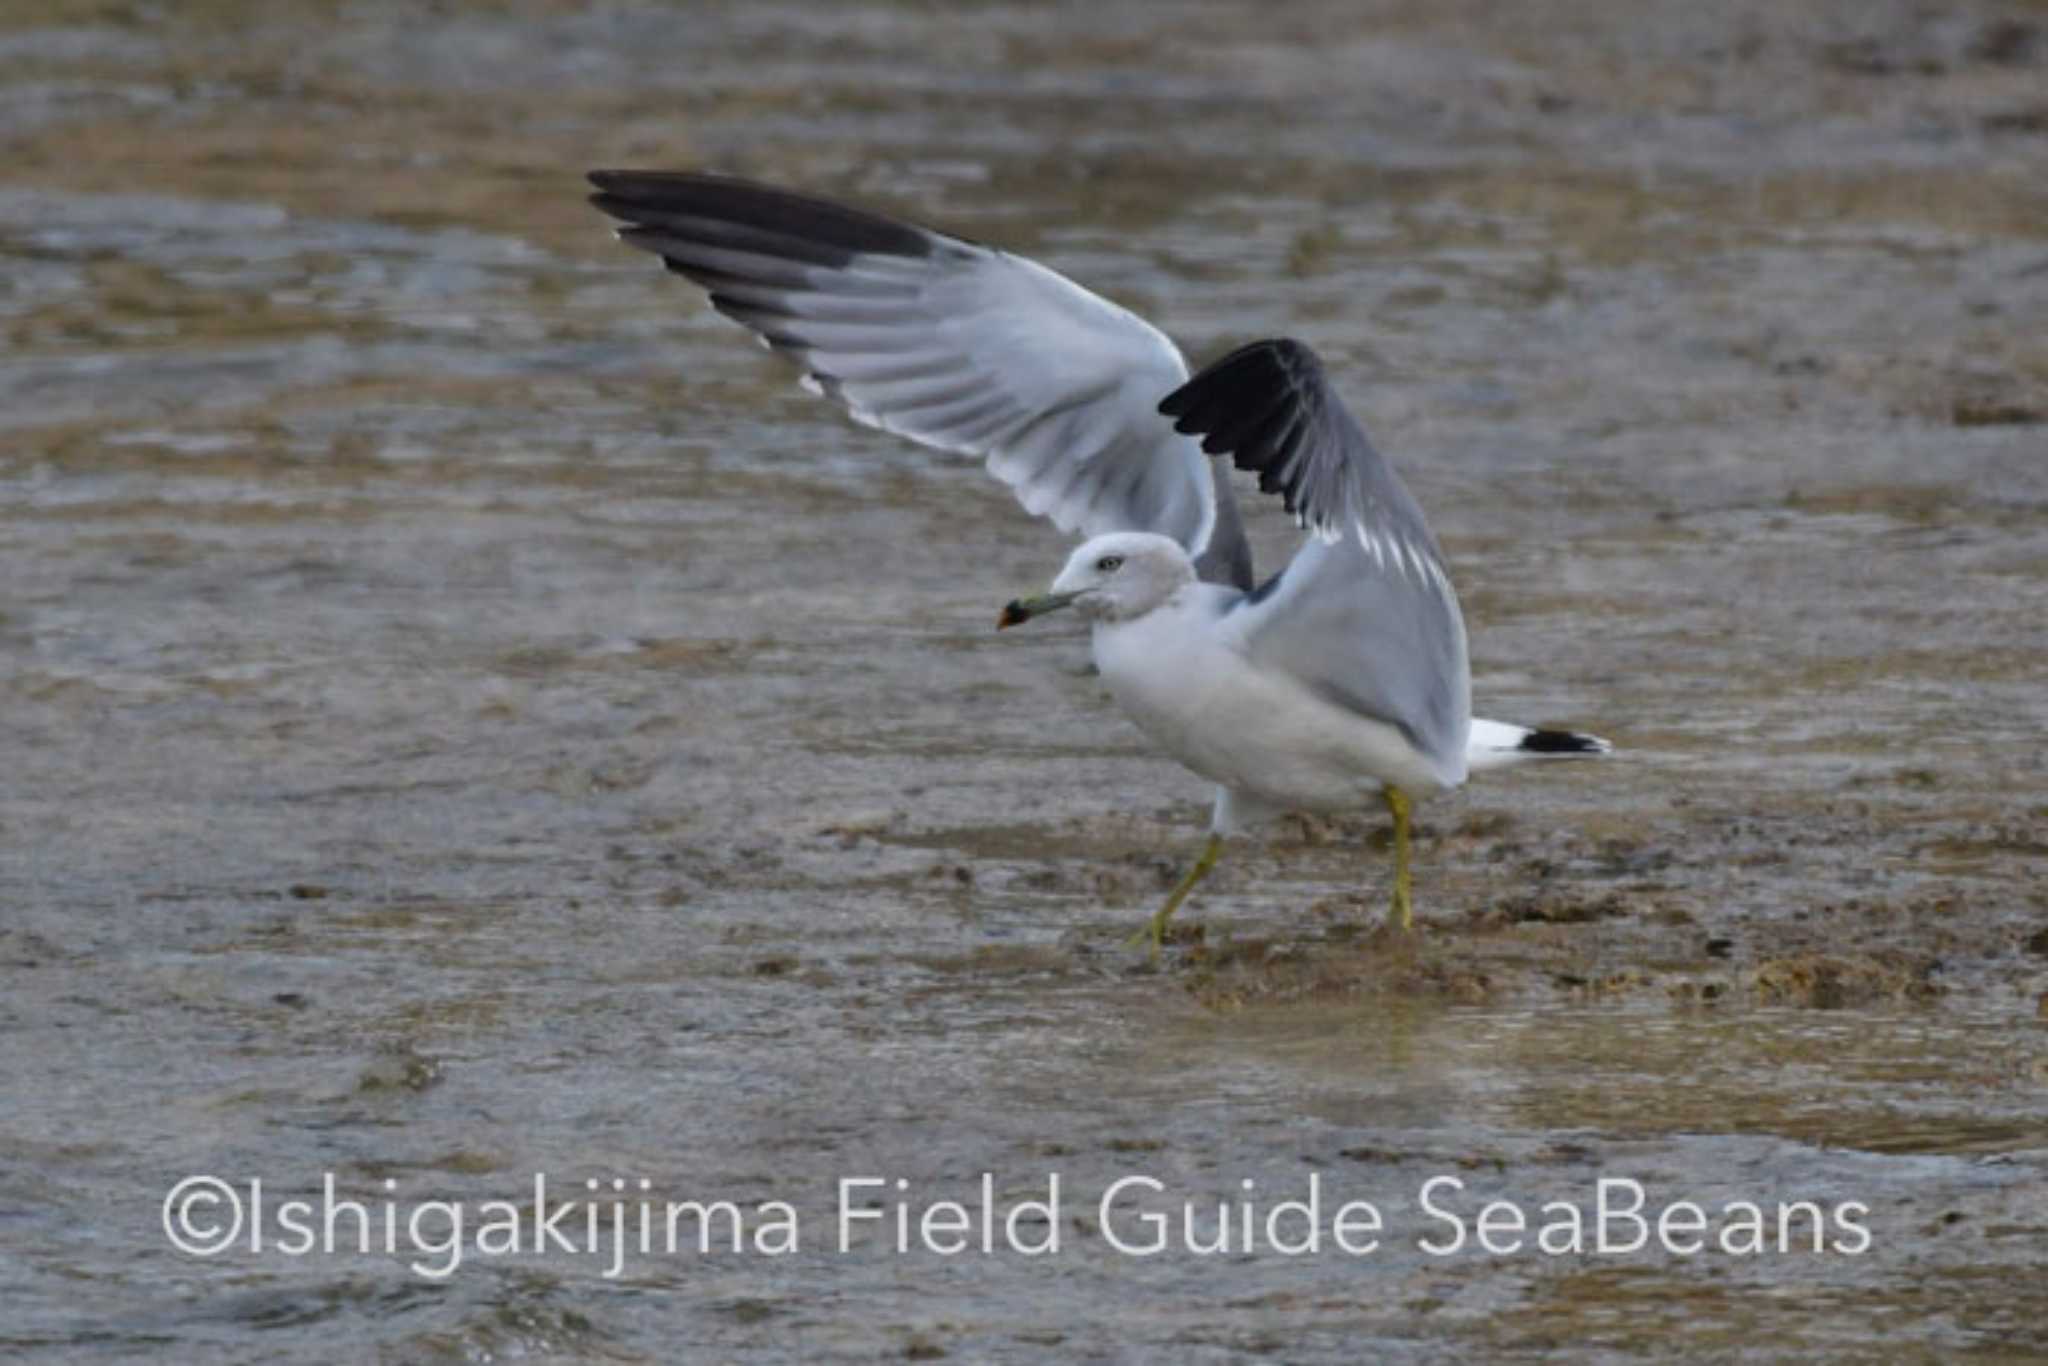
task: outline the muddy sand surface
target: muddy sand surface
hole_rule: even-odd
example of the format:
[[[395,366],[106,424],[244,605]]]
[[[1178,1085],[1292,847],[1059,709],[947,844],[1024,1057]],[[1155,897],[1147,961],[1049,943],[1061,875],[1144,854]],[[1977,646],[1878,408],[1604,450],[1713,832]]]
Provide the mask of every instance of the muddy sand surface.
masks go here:
[[[21,0],[0,21],[0,1356],[227,1361],[2026,1360],[2048,1350],[2048,13],[2041,4],[1021,5],[130,4]],[[1066,547],[980,471],[840,420],[584,205],[580,172],[601,165],[716,166],[840,195],[1022,250],[1146,313],[1200,362],[1251,336],[1290,333],[1316,346],[1432,517],[1464,598],[1481,714],[1595,729],[1621,746],[1614,762],[1495,775],[1422,809],[1415,938],[1379,927],[1390,879],[1382,819],[1297,820],[1225,860],[1157,969],[1121,947],[1199,846],[1208,793],[1112,711],[1071,625],[994,635],[997,606],[1049,579]],[[182,1253],[161,1223],[166,1191],[197,1173],[287,1200],[466,1209],[472,1239],[451,1255],[324,1249]],[[1314,1177],[1322,1207],[1373,1201],[1385,1220],[1374,1252],[1189,1251],[1176,1211],[1304,1198]],[[1550,1252],[1532,1242],[1546,1201],[1592,1211],[1602,1178],[1707,1211],[1706,1251]],[[794,1252],[609,1249],[640,1203],[734,1201],[757,1239],[784,1203],[802,1232]],[[1061,1195],[1019,1227],[1057,1253],[893,1251],[895,1202],[981,1201],[983,1172],[999,1211]],[[540,1172],[595,1241],[492,1256],[473,1242],[485,1202],[527,1200]],[[836,1182],[863,1175],[884,1206],[840,1253]],[[1530,1214],[1516,1252],[1480,1249],[1472,1222],[1492,1199]],[[1263,564],[1289,553],[1287,519],[1251,494]],[[1151,1210],[1177,1221],[1166,1253],[1125,1252]],[[1745,1202],[1769,1223],[1761,1249],[1724,1246]],[[1101,1193],[1128,1175],[1159,1183],[1101,1216]]]

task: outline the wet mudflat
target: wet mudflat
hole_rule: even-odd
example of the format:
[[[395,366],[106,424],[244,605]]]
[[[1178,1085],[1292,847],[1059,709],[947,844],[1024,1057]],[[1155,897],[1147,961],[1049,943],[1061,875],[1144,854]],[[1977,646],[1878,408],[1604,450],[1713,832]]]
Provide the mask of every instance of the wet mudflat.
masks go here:
[[[2048,1313],[2048,32],[2039,5],[1485,6],[690,6],[118,5],[27,0],[0,20],[0,1346],[60,1360],[703,1360],[2028,1359]],[[980,472],[842,422],[581,204],[582,168],[710,164],[865,201],[1025,251],[1147,313],[1200,361],[1249,336],[1289,332],[1319,348],[1432,517],[1465,600],[1481,713],[1601,731],[1626,751],[1612,763],[1497,775],[1423,809],[1415,940],[1378,928],[1390,878],[1378,819],[1296,821],[1223,863],[1157,971],[1120,947],[1198,846],[1208,795],[1112,711],[1071,630],[992,633],[997,606],[1055,571],[1065,546]],[[556,1200],[727,1201],[791,1206],[802,1232],[794,1253],[609,1253],[627,1206],[602,1202],[587,1252],[430,1254],[179,1253],[159,1221],[171,1185],[203,1172],[286,1199],[423,1203]],[[895,1190],[840,1254],[835,1182],[870,1175],[977,1208],[986,1171],[1000,1212],[1060,1190],[1057,1254],[893,1252]],[[1704,1252],[1551,1253],[1535,1245],[1547,1201],[1591,1210],[1602,1177],[1708,1211]],[[1182,1249],[1181,1201],[1213,1243],[1217,1203],[1303,1200],[1316,1178],[1323,1248]],[[1480,1249],[1475,1215],[1497,1199],[1529,1213],[1517,1251]],[[1330,1246],[1344,1201],[1381,1211],[1375,1251]],[[1818,1254],[1798,1203],[1863,1206],[1864,1242],[1831,1220]],[[1722,1244],[1744,1202],[1768,1216],[1760,1251]],[[1162,1188],[1101,1218],[1101,1193],[1134,1174]],[[1255,531],[1270,566],[1294,533],[1264,504]],[[1148,1235],[1145,1210],[1173,1213],[1173,1250],[1133,1256]]]

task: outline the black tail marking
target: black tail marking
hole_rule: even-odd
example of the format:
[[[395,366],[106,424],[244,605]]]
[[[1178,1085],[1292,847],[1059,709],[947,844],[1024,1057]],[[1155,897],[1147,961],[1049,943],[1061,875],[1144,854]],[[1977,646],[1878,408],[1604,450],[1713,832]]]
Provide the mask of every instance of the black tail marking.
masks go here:
[[[1596,737],[1562,730],[1537,729],[1524,736],[1517,747],[1521,751],[1540,754],[1594,754],[1607,752],[1609,746]]]

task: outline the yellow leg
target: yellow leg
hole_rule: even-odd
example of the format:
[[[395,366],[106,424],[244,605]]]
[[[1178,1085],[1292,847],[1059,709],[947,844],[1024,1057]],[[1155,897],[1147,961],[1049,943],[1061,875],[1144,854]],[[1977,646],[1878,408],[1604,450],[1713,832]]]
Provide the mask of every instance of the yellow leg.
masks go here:
[[[1383,788],[1385,801],[1394,822],[1395,881],[1392,914],[1405,933],[1413,928],[1412,888],[1410,866],[1410,821],[1412,806],[1411,799],[1399,788],[1390,785]]]
[[[1198,882],[1210,872],[1219,860],[1223,847],[1222,835],[1212,833],[1196,863],[1174,888],[1163,906],[1150,920],[1146,929],[1133,936],[1129,943],[1133,947],[1149,942],[1151,953],[1156,958],[1160,950],[1168,922]]]

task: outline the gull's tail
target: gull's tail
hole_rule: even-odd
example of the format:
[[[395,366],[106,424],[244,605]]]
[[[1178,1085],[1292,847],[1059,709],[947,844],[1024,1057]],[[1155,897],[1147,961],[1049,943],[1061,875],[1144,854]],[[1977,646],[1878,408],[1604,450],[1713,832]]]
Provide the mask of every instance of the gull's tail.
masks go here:
[[[1536,760],[1597,758],[1609,754],[1613,748],[1610,742],[1597,736],[1561,730],[1538,729],[1502,722],[1475,718],[1471,721],[1466,753],[1467,771],[1476,772]]]

